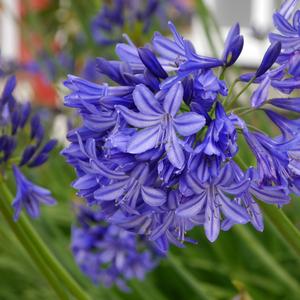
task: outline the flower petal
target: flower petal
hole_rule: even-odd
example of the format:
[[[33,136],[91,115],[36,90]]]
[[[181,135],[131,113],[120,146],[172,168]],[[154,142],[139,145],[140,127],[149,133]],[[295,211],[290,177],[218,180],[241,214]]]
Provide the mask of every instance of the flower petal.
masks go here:
[[[260,188],[260,187],[252,185],[250,190],[251,194],[252,194],[258,199],[269,204],[275,204],[279,205],[286,204],[290,202],[290,197],[286,194],[282,188],[273,186],[264,186]]]
[[[231,219],[237,223],[242,224],[244,224],[248,222],[250,218],[245,208],[241,206],[236,202],[230,199],[221,192],[216,196],[216,197],[218,201],[219,201],[221,205],[220,207],[223,213],[226,217]]]
[[[269,100],[269,104],[270,103],[274,106],[287,110],[294,111],[300,113],[300,97],[296,98],[276,98]]]
[[[110,201],[115,200],[120,197],[123,193],[124,192],[123,188],[126,183],[126,181],[120,181],[115,183],[114,183],[107,186],[104,186],[98,189],[94,192],[94,196],[96,200],[105,201]]]
[[[203,188],[200,183],[190,174],[188,173],[186,176],[186,182],[189,187],[197,194],[201,194],[204,190],[204,186]]]
[[[207,193],[203,192],[202,193],[196,196],[179,206],[176,210],[176,215],[180,216],[178,217],[183,217],[188,218],[196,216],[202,209],[204,205],[206,202],[206,194]]]
[[[167,213],[166,218],[165,218],[163,223],[155,228],[152,232],[149,239],[152,241],[154,241],[158,239],[160,237],[166,232],[173,221],[174,219],[174,212],[171,211]]]
[[[161,105],[148,88],[144,85],[140,84],[141,85],[137,85],[133,93],[133,96],[134,102],[136,106],[139,110],[141,112],[148,115],[161,115],[163,112]]]
[[[167,200],[167,196],[165,192],[160,189],[150,187],[146,186],[142,186],[141,191],[143,199],[148,205],[153,206],[159,206],[163,205],[166,201]]]
[[[180,169],[184,166],[185,158],[185,156],[182,147],[179,143],[175,133],[173,129],[171,135],[171,136],[166,145],[165,148],[169,160],[172,165],[177,168]]]
[[[167,93],[164,100],[163,106],[166,113],[170,113],[172,116],[176,116],[175,115],[178,111],[182,102],[183,96],[183,88],[181,82],[177,82],[177,83],[173,85]]]
[[[142,67],[142,62],[139,56],[137,48],[133,47],[130,45],[124,43],[120,43],[116,45],[115,51],[119,58],[123,61],[125,61],[132,64],[141,65]]]
[[[206,236],[210,242],[214,242],[217,238],[219,234],[220,230],[220,214],[219,207],[210,202],[206,205],[205,216],[205,221],[204,225],[205,231]]]
[[[259,85],[258,87],[253,93],[251,97],[251,103],[252,107],[257,108],[264,104],[268,97],[270,85],[271,85],[271,79],[267,76]]]
[[[206,121],[204,117],[194,112],[186,112],[188,113],[183,113],[175,117],[174,124],[176,129],[179,134],[183,136],[189,136],[196,133],[201,129],[202,129],[205,124]]]
[[[224,186],[220,187],[220,191],[221,190],[226,193],[234,195],[238,195],[246,191],[249,187],[251,182],[250,183],[250,179],[245,179],[247,180],[243,180],[235,184],[233,184],[229,186]]]
[[[159,126],[154,126],[139,131],[134,135],[133,136],[127,147],[127,152],[134,154],[142,153],[146,151],[156,147],[158,143],[159,140],[160,128]]]
[[[161,65],[154,53],[149,49],[145,47],[143,47],[138,49],[138,52],[141,59],[144,64],[153,75],[159,78],[163,78],[164,79],[168,77],[168,75]]]
[[[160,122],[160,116],[158,115],[151,115],[140,113],[135,112],[123,106],[116,106],[117,111],[121,113],[124,118],[127,122],[129,124],[132,126],[139,128],[143,128],[151,126],[156,125]]]
[[[72,185],[75,189],[87,189],[92,188],[98,185],[97,179],[95,175],[93,174],[85,174],[85,175],[78,178]]]

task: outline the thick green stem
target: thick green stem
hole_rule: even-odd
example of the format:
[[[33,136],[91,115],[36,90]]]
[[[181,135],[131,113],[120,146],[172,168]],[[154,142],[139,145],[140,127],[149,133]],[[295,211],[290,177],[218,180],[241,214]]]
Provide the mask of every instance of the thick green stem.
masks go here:
[[[24,233],[27,237],[36,250],[47,264],[59,281],[63,283],[64,285],[75,298],[79,300],[90,300],[89,296],[86,294],[78,284],[70,275],[61,264],[54,256],[46,245],[42,240],[25,215],[21,214],[17,224],[23,229]],[[6,202],[9,206],[13,198],[10,191],[2,180],[0,183],[0,193],[3,202]]]
[[[280,235],[283,239],[293,250],[298,256],[299,258],[300,254],[300,232],[292,223],[282,210],[272,205],[270,205],[266,204],[262,202],[261,201],[260,206],[271,222],[272,224],[277,230],[280,234]]]
[[[33,261],[38,268],[45,277],[49,284],[53,289],[59,299],[64,300],[68,300],[69,298],[66,292],[61,286],[52,272],[48,269],[47,265],[36,250],[31,242],[27,237],[21,226],[17,223],[13,221],[13,213],[10,206],[5,200],[1,198],[0,201],[0,209],[5,219],[17,238]]]
[[[226,67],[222,67],[221,71],[220,76],[219,75],[220,80],[224,80],[226,71],[227,71],[227,68]]]
[[[204,300],[212,299],[212,297],[209,297],[205,292],[202,287],[200,282],[196,279],[194,277],[191,273],[187,271],[179,260],[174,255],[170,254],[169,253],[168,259],[169,263],[173,266],[176,271],[186,282],[190,287],[194,289],[194,291],[198,294],[199,300],[205,299]]]
[[[246,242],[249,248],[261,261],[268,269],[272,271],[273,275],[283,282],[287,288],[299,295],[300,293],[300,287],[298,282],[278,263],[261,244],[257,241],[255,237],[248,229],[243,226],[235,226],[234,229],[237,234]]]

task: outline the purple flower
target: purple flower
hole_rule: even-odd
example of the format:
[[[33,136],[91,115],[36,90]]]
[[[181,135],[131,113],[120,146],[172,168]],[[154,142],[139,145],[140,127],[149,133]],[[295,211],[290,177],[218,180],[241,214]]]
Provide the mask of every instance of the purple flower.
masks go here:
[[[295,13],[294,11],[299,0],[288,0],[283,3],[281,7],[273,16],[273,21],[278,33],[270,33],[269,38],[271,42],[280,42],[282,46],[282,50],[280,55],[277,60],[278,63],[285,66],[289,74],[296,77],[300,76],[299,58],[300,44],[300,12],[298,9]]]
[[[76,261],[83,273],[91,279],[96,284],[102,284],[107,287],[115,284],[124,291],[130,291],[126,282],[135,278],[139,280],[143,280],[146,274],[155,267],[158,256],[155,260],[155,255],[153,251],[146,249],[146,244],[142,239],[138,239],[135,235],[113,225],[105,224],[99,213],[95,211],[81,207],[78,216],[78,225],[74,226],[72,230],[72,241],[71,248]]]
[[[298,1],[299,0],[295,0],[291,1],[285,1],[280,10],[273,15],[273,21],[276,28],[281,34],[274,33],[270,33],[269,37],[271,41],[275,42],[276,41],[281,42],[283,50],[290,53],[295,50],[299,50],[300,45],[299,22],[299,10],[295,13],[293,19],[292,24],[289,23],[289,20]]]
[[[169,160],[176,168],[180,169],[183,167],[185,159],[183,150],[179,140],[176,134],[177,133],[183,136],[189,136],[199,131],[204,126],[205,122],[204,117],[196,113],[190,112],[176,115],[180,107],[183,96],[183,91],[182,84],[179,82],[168,91],[164,98],[163,103],[160,103],[145,86],[137,86],[133,94],[134,103],[139,108],[139,113],[130,110],[125,107],[119,106],[117,108],[125,119],[128,124],[135,127],[143,129],[134,134],[127,146],[127,152],[135,154],[144,152],[154,148],[164,147]]]
[[[246,210],[236,202],[229,198],[229,195],[240,196],[249,186],[250,182],[250,178],[243,178],[237,183],[233,182],[232,177],[232,170],[227,163],[221,170],[217,177],[206,179],[205,176],[200,177],[193,173],[188,173],[185,178],[187,186],[191,189],[194,194],[192,198],[181,205],[177,208],[176,213],[178,216],[185,217],[193,217],[203,211],[205,218],[204,227],[206,236],[212,243],[217,239],[221,226],[221,213],[226,217],[237,223],[245,224],[250,220]],[[209,168],[203,172],[210,172]]]
[[[196,146],[195,151],[197,153],[203,153],[209,156],[215,155],[219,157],[223,160],[234,157],[238,150],[237,139],[237,132],[235,126],[226,114],[221,104],[217,101],[216,108],[216,119],[212,120],[209,126],[203,141]]]
[[[51,196],[49,191],[34,184],[25,178],[20,169],[13,164],[12,158],[13,157],[20,157],[18,164],[22,168],[26,166],[31,168],[40,166],[47,161],[49,154],[56,145],[56,140],[50,140],[44,144],[44,128],[38,115],[31,116],[31,105],[28,103],[22,104],[17,102],[14,97],[13,93],[16,86],[16,78],[13,76],[8,79],[6,83],[0,99],[0,125],[1,129],[0,142],[0,151],[1,155],[0,162],[2,172],[6,174],[7,170],[11,169],[13,165],[13,173],[15,178],[17,189],[17,194],[12,205],[15,211],[14,219],[17,220],[22,209],[25,208],[28,214],[34,218],[38,217],[40,213],[40,204],[43,203],[49,205],[55,204],[55,200]],[[30,123],[30,128],[27,127]]]
[[[258,108],[259,107],[265,103],[267,99],[269,94],[269,90],[271,82],[270,78],[267,75],[260,84],[258,87],[254,92],[251,97],[251,103],[252,107]]]
[[[260,133],[254,133],[244,132],[245,138],[257,160],[257,175],[256,179],[258,183],[272,186],[274,184],[280,188],[285,189],[288,194],[288,189],[296,190],[294,189],[299,189],[298,171],[295,170],[290,163],[290,153],[298,153],[299,149],[299,138],[292,138],[287,141],[284,139],[280,141],[273,140],[267,136]]]
[[[243,38],[238,24],[232,27],[227,37],[221,59],[199,55],[191,43],[179,34],[172,22],[168,22],[173,38],[168,38],[156,32],[151,43],[139,48],[124,34],[127,43],[116,44],[116,53],[120,60],[109,61],[97,58],[97,69],[113,83],[96,84],[71,75],[64,84],[72,91],[65,99],[66,106],[77,109],[82,121],[81,127],[71,130],[68,135],[70,145],[62,152],[76,171],[77,177],[73,184],[79,196],[85,198],[88,204],[97,206],[100,210],[101,217],[111,224],[119,226],[150,241],[161,253],[167,253],[171,243],[182,248],[185,241],[195,242],[189,238],[189,231],[196,227],[204,227],[209,241],[215,241],[221,230],[228,230],[235,224],[251,222],[257,230],[263,230],[263,218],[258,201],[282,206],[288,203],[292,193],[300,194],[299,119],[290,119],[271,109],[277,107],[298,113],[299,98],[284,98],[268,99],[271,88],[288,94],[299,87],[299,63],[295,52],[287,58],[278,41],[271,44],[256,72],[243,75],[235,79],[259,84],[246,107],[232,107],[238,103],[232,95],[243,96],[237,91],[227,92],[228,85],[234,88],[223,71],[237,60],[243,48]],[[271,122],[279,128],[281,134],[271,137],[254,128],[251,117],[244,121],[242,115],[250,112],[255,114],[256,107],[265,112]],[[237,164],[242,138],[246,140],[257,167],[244,170]],[[285,18],[289,18],[294,3],[290,2],[282,10]],[[25,157],[30,156],[33,150],[29,148]],[[93,255],[85,260],[95,261]],[[224,80],[219,78],[217,74],[223,74]],[[149,6],[150,11],[156,7]]]
[[[242,35],[240,35],[240,27],[238,23],[231,28],[226,38],[225,45],[223,53],[222,58],[223,61],[225,66],[228,67],[234,64],[240,55],[242,51],[244,44],[244,39]]]
[[[224,81],[218,79],[211,70],[207,70],[195,77],[193,84],[193,93],[190,105],[193,110],[202,114],[204,114],[210,111],[217,98],[219,95],[226,96],[228,91],[226,85]]]
[[[51,196],[51,192],[44,188],[38,186],[34,184],[26,178],[16,166],[13,166],[13,170],[17,188],[17,193],[12,205],[15,211],[14,216],[14,220],[17,221],[19,217],[21,210],[25,208],[29,216],[33,218],[37,218],[40,214],[40,205],[43,204],[50,206],[56,204],[55,199]]]
[[[108,4],[102,5],[101,9],[91,22],[91,29],[94,41],[98,44],[103,45],[111,45],[120,40],[124,29],[127,26],[134,29],[137,24],[143,24],[143,33],[148,33],[154,22],[158,19],[160,27],[164,28],[166,25],[167,16],[170,8],[186,16],[190,14],[184,7],[178,3],[178,0],[170,0],[166,1],[154,0],[139,1],[133,0],[115,0]]]
[[[271,204],[283,205],[289,203],[290,199],[287,194],[285,189],[279,186],[273,186],[263,185],[258,182],[258,174],[256,169],[250,169],[249,172],[249,177],[251,177],[251,183],[249,189],[240,194],[239,196],[234,199],[239,205],[243,205],[247,211],[250,218],[250,221],[257,231],[263,231],[264,228],[262,211],[260,209],[257,199],[266,203]],[[231,165],[236,183],[243,179],[244,173],[239,166],[235,163],[231,161]],[[230,219],[225,219],[222,224],[222,230],[228,230],[235,224],[234,220]]]
[[[300,113],[300,98],[275,98],[269,100],[269,103],[276,107],[277,107],[290,111],[292,111]]]
[[[15,151],[21,150],[21,158],[19,166],[23,166],[26,165],[30,167],[35,167],[47,162],[49,152],[53,149],[56,143],[54,140],[43,146],[42,146],[44,138],[44,128],[38,114],[31,116],[31,107],[30,103],[21,104],[16,101],[13,95],[14,90],[16,86],[16,79],[13,75],[7,81],[0,99],[0,125],[4,132],[0,138],[0,152],[4,152],[0,161],[7,161],[11,158]],[[25,128],[28,123],[30,123],[30,136],[27,137],[29,145],[24,147],[24,142],[19,143],[20,135],[24,135],[24,133],[27,128]]]
[[[281,42],[274,42],[274,43],[270,45],[265,54],[260,65],[255,74],[256,77],[260,77],[262,75],[267,71],[270,69],[277,59],[281,51]]]

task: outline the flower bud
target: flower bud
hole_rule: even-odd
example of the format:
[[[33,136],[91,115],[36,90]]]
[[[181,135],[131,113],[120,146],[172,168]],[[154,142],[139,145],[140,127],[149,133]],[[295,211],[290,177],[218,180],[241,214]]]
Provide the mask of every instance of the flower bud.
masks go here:
[[[260,65],[255,74],[256,77],[258,77],[262,75],[270,69],[277,59],[281,51],[281,44],[280,42],[276,42],[272,44],[271,44],[267,50],[264,56]]]

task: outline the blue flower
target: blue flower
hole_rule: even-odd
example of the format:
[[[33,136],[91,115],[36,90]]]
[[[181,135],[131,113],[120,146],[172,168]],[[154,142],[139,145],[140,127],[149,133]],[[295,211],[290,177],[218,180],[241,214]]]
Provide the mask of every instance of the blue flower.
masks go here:
[[[192,110],[200,113],[206,115],[211,109],[216,100],[219,95],[226,96],[228,91],[225,82],[221,80],[214,74],[212,70],[210,70],[201,72],[198,76],[196,76],[193,82],[193,88],[192,86],[193,93],[191,97],[189,102],[188,102]]]
[[[91,20],[91,31],[95,42],[101,45],[112,45],[121,39],[121,34],[123,33],[123,29],[127,26],[134,29],[137,25],[142,24],[143,33],[148,33],[151,27],[158,18],[161,27],[163,28],[166,26],[166,22],[168,11],[171,7],[175,11],[180,12],[181,15],[189,15],[189,12],[176,0],[170,0],[166,1],[156,0],[136,1],[132,0],[115,0],[108,4],[104,3],[96,16]]]
[[[210,177],[207,181],[206,176],[199,177],[199,173],[187,173],[186,178],[186,183],[193,193],[193,197],[178,207],[176,211],[176,215],[183,217],[193,217],[202,212],[204,213],[204,223],[205,233],[208,239],[213,242],[217,239],[221,226],[221,213],[227,218],[237,223],[243,224],[249,222],[249,217],[245,208],[241,206],[236,202],[229,198],[228,195],[238,196],[247,190],[250,184],[250,178],[243,178],[236,184],[232,179],[232,170],[227,163],[220,171],[217,177]],[[207,169],[203,172],[210,172],[209,167],[206,165]]]
[[[270,185],[270,186],[259,183],[258,179],[258,174],[256,169],[249,169],[248,175],[251,180],[250,187],[234,199],[238,204],[244,206],[249,216],[251,224],[259,231],[263,231],[264,227],[262,210],[261,212],[257,199],[264,202],[268,204],[276,204],[281,206],[290,202],[290,197],[288,196],[284,187]],[[244,178],[244,173],[241,169],[235,162],[231,162],[232,171],[233,171],[234,180],[238,182]],[[228,218],[222,222],[222,230],[229,230],[236,222],[232,219]]]
[[[271,41],[276,41],[281,42],[283,48],[285,52],[291,53],[296,50],[299,50],[300,44],[300,36],[299,32],[300,26],[299,24],[300,12],[299,10],[294,14],[292,24],[289,23],[289,20],[298,1],[298,0],[291,1],[285,1],[281,8],[273,16],[273,21],[276,28],[281,34],[274,33],[270,33],[269,37]]]
[[[189,136],[199,131],[205,125],[205,121],[204,117],[196,113],[190,112],[176,115],[180,107],[183,96],[183,89],[180,82],[171,88],[165,96],[162,105],[145,86],[137,86],[133,94],[134,103],[138,108],[140,112],[138,113],[130,110],[125,107],[119,106],[117,108],[128,123],[132,126],[139,128],[144,128],[136,133],[131,139],[127,147],[127,151],[134,154],[141,153],[154,148],[164,147],[169,160],[176,168],[180,169],[183,167],[185,159],[182,147],[178,138],[176,132],[183,136]]]
[[[19,164],[19,166],[37,167],[47,161],[49,152],[55,147],[56,141],[52,140],[43,145],[44,137],[44,128],[38,114],[31,116],[31,107],[30,103],[21,104],[16,101],[13,95],[14,90],[16,86],[16,80],[15,76],[11,76],[6,83],[0,99],[0,126],[3,132],[0,138],[0,152],[4,153],[0,159],[0,162],[7,162],[15,152],[21,150],[21,158]],[[28,144],[25,148],[23,143],[19,142],[20,135],[24,134],[26,128],[25,128],[28,123],[30,123],[30,135],[28,138]]]
[[[12,205],[15,211],[14,216],[14,220],[17,221],[22,209],[25,208],[29,216],[33,218],[37,218],[40,214],[40,204],[51,205],[57,204],[55,200],[51,195],[50,191],[34,184],[26,178],[16,166],[13,166],[13,170],[17,188],[17,193]]]
[[[204,227],[209,241],[215,241],[221,230],[228,230],[235,224],[251,223],[258,230],[263,231],[263,217],[259,207],[259,201],[280,206],[289,203],[291,193],[300,194],[299,119],[290,119],[272,110],[276,107],[299,113],[299,101],[298,97],[268,99],[272,88],[288,94],[299,87],[299,64],[295,50],[290,56],[277,40],[267,50],[257,71],[240,76],[235,80],[259,84],[244,107],[233,107],[238,103],[233,95],[241,96],[243,92],[227,91],[227,87],[235,88],[235,84],[229,82],[224,70],[235,63],[243,49],[243,38],[238,24],[234,25],[228,34],[221,58],[207,57],[197,53],[192,43],[179,34],[172,22],[168,22],[173,38],[168,38],[156,32],[151,43],[139,48],[124,34],[127,43],[117,43],[115,51],[120,60],[110,61],[100,58],[96,59],[98,71],[114,83],[98,85],[71,75],[65,83],[71,91],[65,99],[65,105],[77,109],[82,121],[81,127],[71,130],[68,135],[70,145],[63,152],[69,163],[76,169],[77,177],[73,184],[79,196],[85,198],[88,204],[97,206],[100,210],[101,217],[111,224],[119,226],[150,241],[161,253],[167,253],[171,243],[182,248],[185,241],[195,242],[188,236],[193,227]],[[274,138],[264,134],[251,124],[252,119],[243,120],[242,115],[255,112],[259,108],[279,128],[280,134]],[[244,171],[238,163],[239,145],[244,138],[256,163],[256,168],[247,167]],[[294,1],[288,1],[279,11],[284,18],[291,18]],[[28,149],[26,156],[30,156],[32,150]],[[89,255],[92,262],[95,257]]]
[[[267,136],[260,133],[254,133],[244,132],[245,138],[257,160],[257,175],[256,179],[258,183],[272,186],[274,184],[282,189],[285,189],[287,194],[290,189],[294,191],[300,189],[298,172],[295,168],[297,165],[297,155],[295,155],[299,150],[299,140],[298,136],[295,138],[290,138],[288,139],[284,138],[278,141],[274,140]],[[290,163],[290,153],[294,153],[294,163]]]
[[[226,114],[221,104],[218,101],[216,104],[216,118],[209,123],[208,129],[204,138],[203,141],[196,146],[194,152],[199,153],[203,153],[209,156],[215,155],[219,157],[223,160],[234,157],[238,150],[237,139],[237,132],[235,126]]]
[[[78,216],[78,224],[73,227],[72,232],[72,242],[71,246],[73,254],[77,263],[85,275],[89,277],[95,284],[102,284],[107,287],[115,284],[124,291],[129,291],[127,281],[135,278],[139,280],[143,280],[146,273],[154,268],[158,259],[153,251],[147,249],[145,242],[141,239],[136,238],[134,234],[128,232],[116,226],[105,224],[99,212],[89,209],[81,207]]]
[[[257,70],[255,74],[256,77],[260,77],[262,75],[267,71],[270,69],[277,59],[281,51],[281,42],[275,42],[270,45],[265,54],[260,65]]]
[[[14,90],[16,86],[16,80],[15,76],[11,76],[6,83],[0,99],[0,125],[1,129],[0,142],[0,166],[1,170],[5,175],[12,167],[12,158],[18,157],[18,166],[21,168],[26,167],[32,168],[37,167],[43,164],[48,160],[49,154],[56,145],[56,140],[50,140],[44,144],[44,128],[38,114],[31,116],[31,107],[30,103],[21,104],[16,101],[13,95]],[[22,209],[25,208],[27,212],[31,217],[35,218],[39,216],[40,212],[39,208],[41,203],[49,205],[55,204],[55,200],[51,196],[49,191],[34,184],[25,178],[21,171],[17,166],[13,165],[13,173],[15,178],[17,189],[17,194],[12,205],[15,211],[14,219],[17,220]],[[30,124],[30,129],[26,126]]]
[[[240,27],[238,23],[231,28],[226,38],[222,59],[223,61],[225,66],[228,67],[234,64],[240,55],[242,51],[244,44],[244,39],[242,35],[240,35]]]

